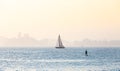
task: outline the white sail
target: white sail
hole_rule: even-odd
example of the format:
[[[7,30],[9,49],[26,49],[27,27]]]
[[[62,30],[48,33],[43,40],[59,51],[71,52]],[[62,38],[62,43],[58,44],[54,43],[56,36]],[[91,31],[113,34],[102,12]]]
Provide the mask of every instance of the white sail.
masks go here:
[[[64,48],[64,46],[61,40],[61,38],[59,34],[57,43],[56,48]]]

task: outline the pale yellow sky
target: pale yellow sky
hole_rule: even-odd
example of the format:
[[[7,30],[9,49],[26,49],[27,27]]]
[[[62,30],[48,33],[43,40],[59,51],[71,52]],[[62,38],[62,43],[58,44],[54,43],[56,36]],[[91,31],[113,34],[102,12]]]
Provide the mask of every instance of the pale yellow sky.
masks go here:
[[[103,39],[112,40],[116,39],[120,40],[120,0],[0,0],[0,36],[10,37],[14,37],[19,33],[17,32],[27,33],[36,38],[41,39],[47,38],[56,39],[57,35],[60,33],[62,36],[64,40],[80,40],[86,38],[94,39],[99,40],[105,40]]]

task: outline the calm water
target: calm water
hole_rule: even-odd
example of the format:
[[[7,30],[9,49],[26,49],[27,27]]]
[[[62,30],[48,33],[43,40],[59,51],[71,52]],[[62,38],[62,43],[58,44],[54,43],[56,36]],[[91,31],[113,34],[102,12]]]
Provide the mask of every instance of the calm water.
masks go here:
[[[120,48],[69,48],[62,49],[48,48],[17,48],[19,49],[12,48],[8,48],[10,49],[2,48],[4,49],[0,49],[0,71],[120,71]],[[85,56],[84,52],[85,52],[86,49],[88,50],[88,55],[90,56]]]

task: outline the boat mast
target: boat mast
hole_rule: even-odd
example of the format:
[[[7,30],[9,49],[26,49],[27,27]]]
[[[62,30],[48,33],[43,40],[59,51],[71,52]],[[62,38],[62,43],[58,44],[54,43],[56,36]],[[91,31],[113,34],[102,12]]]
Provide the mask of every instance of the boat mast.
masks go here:
[[[60,46],[60,42],[61,38],[60,40],[60,34],[58,38],[59,48]]]
[[[60,35],[59,34],[58,39],[59,47],[64,47],[61,40]]]

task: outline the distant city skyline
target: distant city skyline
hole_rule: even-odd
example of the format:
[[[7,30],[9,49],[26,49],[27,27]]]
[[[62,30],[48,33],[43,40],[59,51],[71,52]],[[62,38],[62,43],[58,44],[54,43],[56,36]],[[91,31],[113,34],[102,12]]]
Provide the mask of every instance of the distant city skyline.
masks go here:
[[[9,38],[7,39],[12,38],[24,38],[22,37],[30,38],[28,37],[33,38],[38,40],[45,39],[55,39],[53,40],[57,39],[58,36],[61,35],[62,39],[64,35],[58,34],[55,36],[57,37],[51,38],[49,36],[45,38],[37,38],[33,36],[32,37],[29,33],[25,33],[19,32],[13,36],[8,36],[10,37],[0,35],[0,37]],[[67,41],[76,41],[89,40],[95,40],[102,41],[100,40],[105,41],[118,40],[120,40],[120,39],[105,39],[107,38],[99,39],[93,39],[86,37],[87,38],[82,38],[75,40],[77,39],[69,40]],[[64,39],[62,40],[66,40],[66,41],[68,40]],[[41,33],[41,35],[42,35],[42,34]]]
[[[48,38],[44,39],[45,38],[41,39],[36,39],[32,37],[28,34],[17,33],[19,34],[15,37],[10,38],[2,37],[1,35],[0,40],[0,48],[3,47],[20,47],[18,48],[27,47],[55,47],[56,46],[57,38],[55,39],[48,39],[50,38],[46,39]],[[120,47],[120,40],[94,40],[86,38],[87,39],[79,40],[69,41],[62,39],[63,43],[65,46],[66,47],[82,47],[80,48],[89,47]]]

